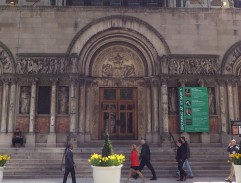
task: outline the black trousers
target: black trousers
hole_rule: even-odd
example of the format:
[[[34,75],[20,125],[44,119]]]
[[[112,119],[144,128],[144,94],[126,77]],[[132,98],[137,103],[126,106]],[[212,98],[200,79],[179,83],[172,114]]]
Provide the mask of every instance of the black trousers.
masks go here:
[[[183,166],[183,165],[185,161],[178,161],[178,169],[180,172],[180,179],[183,179],[184,176],[187,176],[187,173],[184,171]]]
[[[67,182],[67,178],[69,174],[70,173],[71,173],[72,181],[72,183],[76,183],[75,170],[74,166],[73,168],[65,168],[65,172],[64,176],[63,183],[66,183]]]
[[[143,159],[142,158],[140,165],[139,164],[139,169],[141,172],[145,165],[148,167],[149,170],[150,168],[153,178],[157,178],[156,175],[155,171],[149,160]],[[138,174],[134,175],[137,177],[138,177]]]
[[[19,143],[22,147],[23,143],[23,138],[13,138],[12,140],[12,144],[14,147],[16,143]]]

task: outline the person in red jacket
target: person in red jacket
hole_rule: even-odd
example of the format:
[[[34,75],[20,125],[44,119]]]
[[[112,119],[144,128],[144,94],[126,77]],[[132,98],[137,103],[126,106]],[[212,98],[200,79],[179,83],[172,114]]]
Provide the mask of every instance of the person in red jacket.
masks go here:
[[[146,182],[145,181],[144,177],[140,171],[139,170],[139,161],[138,152],[137,148],[135,144],[133,144],[132,147],[131,156],[129,158],[131,162],[131,165],[127,180],[126,179],[126,183],[129,183],[129,178],[131,177],[132,173],[137,173],[142,179],[142,183]]]

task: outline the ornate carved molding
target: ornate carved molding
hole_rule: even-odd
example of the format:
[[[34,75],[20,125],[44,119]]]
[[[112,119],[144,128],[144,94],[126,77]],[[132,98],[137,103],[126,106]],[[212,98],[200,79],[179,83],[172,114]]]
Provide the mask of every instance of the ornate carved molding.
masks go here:
[[[1,42],[0,43],[0,74],[11,73],[15,73],[15,69],[14,60],[12,54],[8,48]]]
[[[138,55],[134,52],[130,48],[122,46],[113,46],[108,48],[107,48],[98,55],[93,65],[92,75],[94,76],[109,77],[124,77],[124,78],[140,76],[144,76],[145,72],[145,69],[143,64],[141,60]]]
[[[16,65],[16,73],[21,74],[66,74],[68,71],[69,66],[67,57],[63,56],[59,56],[51,55],[45,56],[35,55],[37,56],[32,55],[28,56],[22,55],[19,54],[17,58]]]
[[[169,55],[167,56],[165,55],[160,59],[161,63],[161,72],[164,74],[171,74],[178,75],[176,74],[189,75],[215,75],[219,73],[218,63],[219,57],[218,55]]]
[[[232,75],[241,75],[241,41],[234,44],[234,45],[230,47],[226,53],[223,58],[221,69],[223,74]]]

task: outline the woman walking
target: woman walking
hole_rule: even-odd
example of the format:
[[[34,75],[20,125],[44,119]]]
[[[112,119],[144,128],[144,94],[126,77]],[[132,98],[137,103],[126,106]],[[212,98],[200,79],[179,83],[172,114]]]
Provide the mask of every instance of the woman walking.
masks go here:
[[[131,156],[129,158],[131,162],[131,165],[129,173],[127,178],[126,183],[129,183],[129,180],[132,174],[133,173],[137,173],[142,179],[142,183],[146,182],[145,181],[145,180],[142,174],[139,170],[139,163],[138,152],[137,148],[135,144],[133,144],[132,147]]]

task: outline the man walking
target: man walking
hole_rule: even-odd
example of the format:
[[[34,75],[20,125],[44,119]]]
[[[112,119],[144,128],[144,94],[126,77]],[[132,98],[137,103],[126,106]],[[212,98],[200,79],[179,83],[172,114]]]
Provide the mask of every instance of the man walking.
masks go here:
[[[75,165],[73,157],[73,145],[71,144],[69,144],[66,150],[65,157],[65,172],[64,176],[63,183],[66,183],[68,175],[70,174],[68,173],[71,173],[72,181],[72,183],[76,183],[75,170]]]
[[[188,179],[189,178],[193,178],[194,176],[190,165],[188,161],[188,160],[190,157],[190,149],[189,145],[184,136],[183,135],[180,139],[182,143],[182,145],[183,145],[186,152],[186,159],[183,164],[183,170],[185,166],[186,166],[189,173]],[[177,176],[175,177],[179,178],[180,176],[180,171],[177,171]]]
[[[145,165],[151,170],[152,174],[152,178],[149,180],[157,180],[156,174],[154,169],[150,162],[151,158],[151,155],[150,150],[148,145],[145,141],[144,139],[141,139],[142,148],[141,151],[139,158],[141,161],[140,165],[139,166],[139,170],[142,171],[142,169],[143,169]],[[137,174],[132,177],[136,179],[138,176],[138,174]]]

